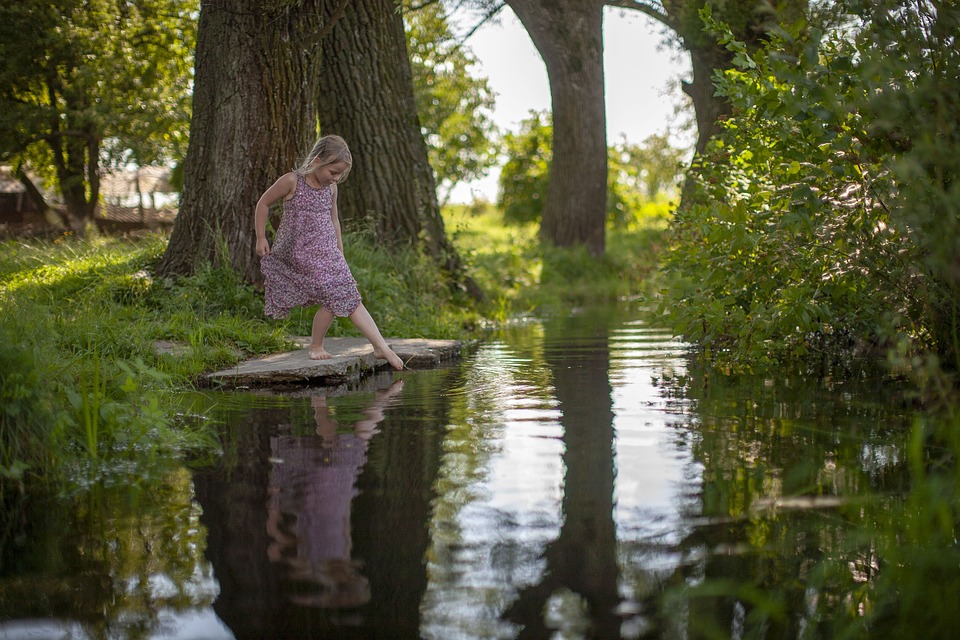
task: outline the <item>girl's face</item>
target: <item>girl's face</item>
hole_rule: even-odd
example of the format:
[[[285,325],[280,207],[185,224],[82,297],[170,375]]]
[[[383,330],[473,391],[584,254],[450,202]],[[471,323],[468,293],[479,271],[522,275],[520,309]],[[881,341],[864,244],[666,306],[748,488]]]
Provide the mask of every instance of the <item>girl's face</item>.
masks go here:
[[[314,169],[313,174],[320,186],[325,186],[337,183],[347,170],[349,168],[347,163],[341,161],[320,166]]]

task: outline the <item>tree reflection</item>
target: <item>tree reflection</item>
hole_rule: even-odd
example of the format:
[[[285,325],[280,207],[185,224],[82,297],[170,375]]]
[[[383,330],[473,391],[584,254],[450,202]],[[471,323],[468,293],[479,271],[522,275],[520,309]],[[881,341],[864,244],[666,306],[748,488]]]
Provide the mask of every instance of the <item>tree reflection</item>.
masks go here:
[[[33,495],[23,514],[24,529],[2,549],[3,570],[0,574],[0,637],[149,637],[173,623],[191,631],[201,624],[212,639],[226,636],[209,609],[217,593],[210,565],[204,560],[205,532],[200,524],[189,472],[181,466],[159,478],[125,486],[93,485],[74,497]]]
[[[504,617],[523,626],[518,638],[547,638],[551,629],[566,625],[576,628],[586,638],[620,638],[620,620],[614,611],[619,601],[616,532],[613,516],[614,476],[614,435],[611,390],[609,379],[608,323],[570,318],[545,325],[543,358],[552,374],[554,391],[560,406],[564,448],[563,461],[565,468],[562,504],[563,524],[557,538],[547,545],[544,555],[546,567],[538,583],[522,589]],[[571,595],[582,602],[585,619],[577,620],[577,607],[571,613],[552,616],[547,611],[572,611],[561,603]],[[563,335],[562,342],[552,343],[554,334]]]

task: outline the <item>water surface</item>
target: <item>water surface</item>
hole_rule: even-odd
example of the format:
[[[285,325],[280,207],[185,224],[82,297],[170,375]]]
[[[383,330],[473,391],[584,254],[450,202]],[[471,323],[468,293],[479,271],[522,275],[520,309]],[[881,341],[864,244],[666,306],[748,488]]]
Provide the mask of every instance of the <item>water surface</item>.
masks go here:
[[[827,375],[724,378],[702,366],[680,341],[646,323],[644,311],[614,308],[515,326],[493,337],[455,365],[437,370],[381,374],[351,388],[298,390],[284,393],[215,392],[184,399],[184,406],[220,423],[225,455],[213,466],[180,466],[158,485],[105,489],[26,510],[21,534],[7,537],[0,580],[0,637],[141,638],[641,638],[746,637],[762,621],[762,637],[809,637],[831,595],[812,580],[820,560],[850,548],[860,499],[899,495],[906,485],[905,442],[910,415],[896,390],[865,366]],[[694,599],[681,594],[688,585],[720,585]],[[871,574],[871,559],[856,556],[849,571]]]

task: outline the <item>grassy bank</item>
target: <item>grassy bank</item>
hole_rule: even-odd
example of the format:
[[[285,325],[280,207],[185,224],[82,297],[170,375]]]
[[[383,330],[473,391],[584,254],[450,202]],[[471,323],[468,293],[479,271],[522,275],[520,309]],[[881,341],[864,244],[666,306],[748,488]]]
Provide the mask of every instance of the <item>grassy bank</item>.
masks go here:
[[[499,210],[491,206],[451,206],[445,213],[447,230],[470,266],[471,273],[487,294],[488,299],[483,308],[485,317],[498,322],[517,316],[565,313],[579,306],[642,298],[653,292],[671,204],[664,201],[647,204],[623,225],[607,230],[605,255],[598,260],[581,249],[559,249],[541,246],[538,239],[538,224],[517,225],[505,223]]]
[[[54,481],[107,478],[125,482],[148,474],[158,460],[216,448],[208,435],[180,420],[164,394],[191,386],[204,372],[227,367],[249,357],[294,348],[290,337],[309,334],[314,309],[297,310],[284,322],[264,318],[262,294],[227,270],[207,268],[192,276],[175,279],[153,278],[152,267],[163,253],[168,238],[155,234],[132,239],[62,236],[54,240],[9,239],[0,244],[0,391],[3,434],[0,438],[0,478],[2,493],[39,477]],[[608,233],[608,254],[598,262],[580,251],[544,250],[538,245],[535,226],[507,226],[494,208],[453,207],[447,211],[447,229],[465,259],[470,274],[486,292],[486,300],[477,302],[454,290],[433,262],[413,250],[390,254],[359,237],[347,238],[347,256],[366,303],[385,336],[449,338],[472,337],[517,315],[565,312],[572,307],[641,296],[656,266],[660,235],[666,224],[665,204],[651,206],[627,226]],[[340,320],[331,328],[330,335],[359,335],[350,322]]]

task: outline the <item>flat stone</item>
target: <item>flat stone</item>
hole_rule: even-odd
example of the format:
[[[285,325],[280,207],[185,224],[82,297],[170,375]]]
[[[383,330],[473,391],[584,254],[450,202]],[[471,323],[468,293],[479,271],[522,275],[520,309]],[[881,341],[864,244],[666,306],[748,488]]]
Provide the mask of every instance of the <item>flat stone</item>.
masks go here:
[[[232,387],[255,387],[297,385],[336,385],[354,381],[380,370],[393,370],[387,362],[374,358],[372,348],[368,341],[362,338],[344,337],[329,337],[324,340],[324,347],[334,357],[324,360],[312,360],[306,351],[310,341],[309,337],[293,338],[302,348],[296,351],[273,354],[245,361],[232,368],[208,374],[205,379],[213,385]],[[410,369],[431,368],[458,358],[467,345],[464,341],[420,339],[387,339],[388,344]]]

